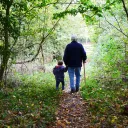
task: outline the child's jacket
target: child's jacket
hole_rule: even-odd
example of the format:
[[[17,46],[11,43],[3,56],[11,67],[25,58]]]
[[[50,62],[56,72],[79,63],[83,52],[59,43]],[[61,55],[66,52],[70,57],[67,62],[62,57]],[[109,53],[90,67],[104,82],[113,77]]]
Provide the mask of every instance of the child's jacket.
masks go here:
[[[53,69],[53,73],[55,76],[56,80],[64,80],[64,72],[68,71],[67,70],[67,66],[66,68],[63,66],[57,65],[59,66],[55,66]]]

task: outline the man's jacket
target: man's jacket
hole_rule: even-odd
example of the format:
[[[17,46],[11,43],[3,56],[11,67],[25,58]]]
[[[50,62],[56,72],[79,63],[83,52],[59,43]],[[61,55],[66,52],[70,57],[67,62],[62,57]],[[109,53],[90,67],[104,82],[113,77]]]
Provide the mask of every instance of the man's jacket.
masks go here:
[[[67,66],[66,68],[63,66],[58,66],[60,65],[56,66],[53,68],[53,74],[54,74],[56,79],[59,80],[64,80],[64,72],[68,71],[67,70]]]
[[[81,67],[82,65],[82,60],[84,62],[87,58],[86,53],[82,45],[82,44],[79,43],[75,41],[72,41],[71,43],[66,46],[63,59],[66,66],[67,65],[69,67]]]

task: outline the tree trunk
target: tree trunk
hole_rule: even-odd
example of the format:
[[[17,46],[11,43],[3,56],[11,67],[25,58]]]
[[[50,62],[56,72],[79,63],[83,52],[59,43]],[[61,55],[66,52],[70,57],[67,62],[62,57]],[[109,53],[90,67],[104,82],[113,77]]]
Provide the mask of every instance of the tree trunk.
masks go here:
[[[7,67],[8,60],[10,55],[9,48],[9,12],[11,5],[9,4],[7,4],[6,11],[6,16],[4,24],[4,43],[3,52],[0,68],[0,84],[2,82],[4,73]]]

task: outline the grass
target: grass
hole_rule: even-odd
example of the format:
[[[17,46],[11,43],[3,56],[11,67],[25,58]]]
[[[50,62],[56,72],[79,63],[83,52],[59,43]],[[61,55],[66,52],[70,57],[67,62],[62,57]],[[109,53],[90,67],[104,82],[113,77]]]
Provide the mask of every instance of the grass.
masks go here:
[[[18,87],[12,88],[12,85],[10,88],[6,88],[0,92],[0,126],[3,127],[8,128],[27,127],[40,127],[44,128],[55,120],[55,112],[59,103],[59,99],[61,95],[61,91],[56,91],[55,88],[55,82],[54,77],[52,74],[46,73],[45,74],[39,73],[35,73],[35,74],[30,76],[26,75],[22,76],[19,75],[20,80],[21,78],[22,84]]]

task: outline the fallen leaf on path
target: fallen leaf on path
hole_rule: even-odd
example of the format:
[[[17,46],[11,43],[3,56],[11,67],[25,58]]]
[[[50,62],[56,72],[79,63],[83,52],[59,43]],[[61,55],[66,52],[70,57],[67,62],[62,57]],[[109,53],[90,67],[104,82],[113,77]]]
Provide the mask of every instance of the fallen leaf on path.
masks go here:
[[[62,128],[66,128],[66,125],[59,120],[57,121],[57,125],[60,125]]]
[[[65,119],[63,120],[67,123],[65,124],[71,124],[71,122],[70,122]]]

